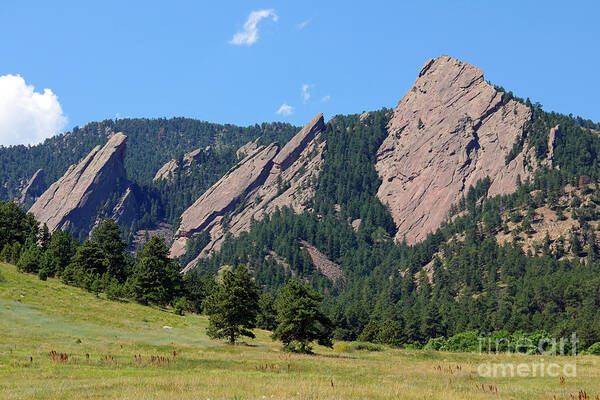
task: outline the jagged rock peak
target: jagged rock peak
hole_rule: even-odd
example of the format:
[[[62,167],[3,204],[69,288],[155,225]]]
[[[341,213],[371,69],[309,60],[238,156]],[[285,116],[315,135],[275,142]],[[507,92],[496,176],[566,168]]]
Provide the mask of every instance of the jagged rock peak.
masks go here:
[[[322,131],[325,127],[323,114],[319,113],[307,124],[302,128],[300,132],[293,137],[281,150],[277,155],[273,161],[283,170],[287,168],[291,163],[297,159],[299,154],[306,146],[310,141],[314,139],[316,133]]]
[[[62,229],[84,229],[90,226],[100,205],[105,202],[108,195],[118,190],[126,180],[124,160],[127,138],[123,133],[115,133],[104,146],[97,146],[78,164],[70,166],[66,173],[43,193],[33,205],[30,210],[41,223],[47,223],[49,230]]]
[[[174,242],[171,248],[171,257],[178,257],[184,254],[186,241],[191,237],[201,231],[210,232],[210,241],[200,256],[206,256],[219,249],[228,231],[235,236],[250,229],[252,220],[259,220],[275,211],[275,209],[287,206],[300,213],[304,208],[304,204],[313,196],[313,188],[307,183],[317,175],[321,165],[324,142],[319,142],[320,134],[325,128],[322,114],[318,114],[293,138],[281,149],[275,143],[266,147],[260,146],[231,170],[206,192],[190,207],[182,215],[180,227],[176,233]],[[185,272],[197,264],[195,259],[184,270]]]
[[[378,191],[378,197],[389,207],[398,228],[396,239],[414,243],[425,239],[426,235],[438,228],[446,217],[451,206],[461,198],[469,188],[479,180],[489,176],[491,180],[490,195],[510,193],[516,189],[516,178],[520,175],[522,179],[529,177],[536,166],[536,158],[525,149],[507,164],[507,156],[516,142],[523,140],[523,127],[531,117],[531,109],[515,100],[506,101],[504,93],[498,91],[484,80],[483,71],[476,67],[448,56],[442,56],[426,62],[413,86],[399,102],[388,125],[388,135],[379,149],[376,167],[383,181]]]

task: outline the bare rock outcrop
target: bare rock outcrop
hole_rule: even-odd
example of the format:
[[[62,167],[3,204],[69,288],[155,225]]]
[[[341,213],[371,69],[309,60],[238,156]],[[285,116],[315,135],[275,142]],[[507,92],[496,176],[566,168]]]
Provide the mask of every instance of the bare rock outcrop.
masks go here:
[[[458,201],[476,181],[489,176],[491,180],[490,195],[505,194],[515,191],[518,175],[524,180],[530,176],[537,162],[529,150],[522,151],[507,164],[507,156],[517,141],[523,141],[524,127],[531,117],[531,110],[526,106],[512,99],[507,101],[504,93],[498,91],[484,80],[483,72],[478,68],[446,55],[426,62],[412,88],[399,102],[388,127],[389,134],[379,148],[376,168],[383,181],[377,193],[381,201],[388,205],[398,228],[396,240],[405,240],[410,244],[423,240],[427,234],[437,229],[446,217],[451,205]]]
[[[301,241],[302,248],[307,251],[311,258],[313,264],[317,270],[335,284],[339,288],[343,289],[345,285],[343,270],[338,264],[332,261],[315,247],[305,241]]]
[[[259,145],[258,144],[260,138],[257,138],[256,140],[249,142],[242,146],[236,151],[236,155],[238,159],[242,159],[251,154],[255,152]]]
[[[174,159],[171,160],[166,163],[158,170],[153,179],[153,183],[160,180],[172,180],[175,174],[182,171],[189,173],[193,165],[199,165],[211,151],[211,147],[207,146],[205,149],[197,149],[191,152],[185,154],[180,162]]]
[[[104,146],[97,146],[78,164],[70,166],[66,173],[43,193],[33,205],[30,210],[41,223],[46,223],[50,230],[62,229],[83,230],[88,229],[92,225],[99,209],[110,195],[116,193],[122,194],[128,186],[124,165],[127,137],[120,132],[112,136]],[[122,201],[126,201],[127,196]]]
[[[43,169],[38,169],[30,179],[22,190],[21,192],[21,196],[18,202],[20,205],[24,205],[31,200],[35,200],[43,193],[46,188],[46,181],[45,174]]]
[[[266,215],[272,214],[276,209],[286,206],[291,208],[296,212],[303,212],[306,203],[314,194],[314,190],[308,182],[317,175],[323,160],[322,155],[325,144],[319,141],[320,135],[325,126],[322,114],[318,114],[295,136],[281,150],[277,144],[272,144],[266,147],[261,146],[239,163],[189,207],[182,215],[180,226],[175,235],[175,240],[171,248],[171,257],[178,257],[186,253],[185,244],[188,239],[201,231],[209,231],[211,239],[199,257],[207,256],[220,248],[227,232],[235,236],[250,229],[253,220],[260,220]],[[198,260],[194,260],[183,270],[186,271],[194,267]]]

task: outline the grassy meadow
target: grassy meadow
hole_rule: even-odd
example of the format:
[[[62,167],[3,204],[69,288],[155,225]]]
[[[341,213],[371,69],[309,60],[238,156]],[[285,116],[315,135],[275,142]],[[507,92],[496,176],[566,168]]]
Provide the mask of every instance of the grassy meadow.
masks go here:
[[[542,361],[540,356],[504,355],[485,355],[384,348],[380,351],[355,350],[350,343],[336,343],[334,349],[317,348],[314,356],[281,353],[279,344],[271,341],[268,332],[257,330],[257,338],[240,345],[232,346],[208,339],[205,333],[206,318],[195,315],[177,316],[168,310],[110,301],[52,279],[42,282],[36,276],[18,273],[13,265],[0,264],[0,273],[5,279],[0,284],[0,399],[339,399],[585,399],[581,391],[594,400],[600,392],[600,357],[591,356],[563,357],[545,357],[545,362],[577,362],[577,377],[562,379],[554,377],[519,378],[480,378],[476,367],[483,362],[533,363]]]

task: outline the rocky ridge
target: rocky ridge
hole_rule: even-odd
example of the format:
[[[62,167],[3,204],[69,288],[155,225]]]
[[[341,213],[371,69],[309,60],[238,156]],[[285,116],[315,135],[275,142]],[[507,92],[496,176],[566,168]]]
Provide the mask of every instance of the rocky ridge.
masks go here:
[[[409,92],[400,100],[388,125],[388,136],[379,148],[376,168],[383,181],[377,195],[383,203],[388,205],[398,228],[396,238],[411,244],[424,240],[427,234],[437,229],[446,217],[451,206],[464,195],[471,185],[488,176],[492,179],[489,195],[512,193],[516,188],[517,177],[526,180],[539,165],[531,150],[523,150],[507,163],[507,157],[514,144],[524,140],[524,129],[531,116],[531,110],[525,105],[505,96],[484,80],[483,72],[478,68],[446,55],[426,62]]]
[[[201,231],[209,231],[211,240],[198,257],[207,256],[220,248],[227,232],[235,236],[250,229],[252,220],[259,220],[285,205],[297,212],[303,212],[306,203],[315,193],[309,182],[318,172],[323,159],[322,154],[325,144],[319,141],[320,135],[325,126],[322,114],[318,114],[295,136],[282,148],[275,143],[268,146],[259,146],[199,198],[182,214],[180,226],[175,235],[175,240],[171,248],[171,257],[178,257],[186,253],[185,245],[188,239]],[[184,271],[194,268],[197,259],[187,265]]]
[[[131,185],[127,180],[124,165],[127,137],[120,132],[111,136],[105,146],[96,146],[84,159],[77,164],[71,165],[63,176],[49,187],[37,200],[30,209],[40,223],[45,223],[51,231],[58,229],[67,229],[76,231],[87,230],[95,223],[99,210],[111,194],[118,193],[121,198],[115,208],[117,222],[125,222],[124,218],[135,218],[135,200],[131,189]]]

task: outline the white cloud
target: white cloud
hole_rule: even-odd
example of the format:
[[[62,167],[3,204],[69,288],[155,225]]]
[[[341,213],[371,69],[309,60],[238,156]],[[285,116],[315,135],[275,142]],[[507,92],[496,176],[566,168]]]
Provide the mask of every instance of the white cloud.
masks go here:
[[[302,23],[297,24],[297,28],[300,30],[304,29],[311,21],[313,19],[309,19],[307,20],[300,22]]]
[[[35,92],[34,86],[26,84],[25,80],[20,75],[5,75],[0,77],[0,144],[4,145],[27,144],[36,144],[56,134],[67,125],[67,119],[63,112],[57,96],[49,89],[44,89],[43,93]]]
[[[325,95],[327,96],[322,97],[321,101],[324,102],[326,102],[330,100],[331,98],[331,96],[329,95]]]
[[[310,99],[311,95],[309,91],[309,89],[313,86],[308,84],[303,84],[301,90],[301,96],[303,100],[304,104],[305,103]]]
[[[277,23],[278,17],[273,9],[265,9],[251,12],[242,30],[234,34],[233,38],[231,39],[229,43],[235,45],[247,45],[249,46],[255,43],[258,39],[258,24],[262,19],[272,17],[270,18]]]
[[[293,114],[295,108],[285,103],[284,102],[276,112],[276,114],[286,116]]]

